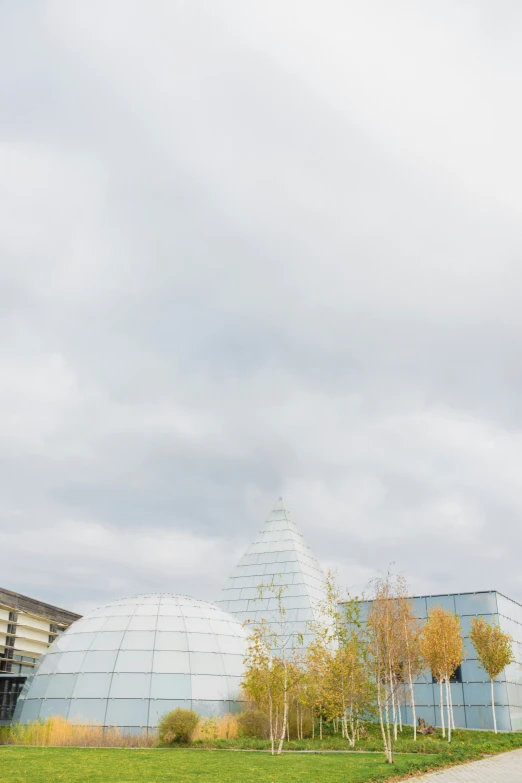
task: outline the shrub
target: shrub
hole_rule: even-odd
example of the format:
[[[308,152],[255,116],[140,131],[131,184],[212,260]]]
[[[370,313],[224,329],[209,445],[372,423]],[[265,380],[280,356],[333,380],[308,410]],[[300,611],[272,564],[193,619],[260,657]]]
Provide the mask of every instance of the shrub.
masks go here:
[[[239,736],[261,739],[267,739],[270,733],[268,716],[262,711],[254,709],[249,709],[237,715],[238,731]]]
[[[158,730],[160,741],[169,744],[188,744],[192,741],[199,722],[199,716],[195,711],[178,708],[166,714],[161,718],[158,726]]]

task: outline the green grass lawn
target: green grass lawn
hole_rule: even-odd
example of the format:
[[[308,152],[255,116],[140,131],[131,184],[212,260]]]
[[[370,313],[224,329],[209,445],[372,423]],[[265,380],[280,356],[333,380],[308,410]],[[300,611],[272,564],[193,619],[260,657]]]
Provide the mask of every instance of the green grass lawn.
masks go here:
[[[385,763],[383,754],[366,753],[345,755],[289,754],[276,758],[266,753],[236,752],[180,749],[159,749],[155,750],[48,748],[2,746],[0,750],[0,767],[3,780],[12,783],[113,783],[198,783],[293,783],[364,783],[368,781],[384,781],[396,776],[401,777],[415,770],[426,770],[437,767],[444,762],[444,756],[416,754],[398,755],[393,767]]]
[[[493,754],[522,747],[522,732],[500,733],[496,735],[490,731],[453,730],[451,744],[443,737],[439,729],[435,735],[423,736],[419,734],[416,742],[413,741],[413,728],[405,726],[394,746],[397,753],[422,754],[444,754],[460,759],[480,758],[485,754]],[[339,733],[335,734],[329,732],[322,741],[317,739],[292,740],[284,743],[284,749],[299,750],[348,750],[349,746],[346,740],[342,739]],[[269,749],[269,741],[250,738],[238,738],[233,740],[218,740],[196,741],[193,747],[203,747],[224,748],[228,747],[262,749]],[[366,723],[366,737],[357,741],[356,751],[375,751],[382,752],[383,745],[379,725]]]
[[[395,762],[392,766],[385,763],[378,726],[367,725],[367,736],[357,744],[358,753],[342,754],[288,754],[274,758],[269,753],[237,752],[218,748],[267,748],[268,741],[245,738],[208,741],[206,749],[197,744],[191,748],[128,749],[13,746],[0,746],[0,769],[3,781],[14,783],[163,783],[172,781],[178,783],[271,783],[361,783],[401,779],[411,774],[522,747],[522,733],[498,734],[460,730],[454,731],[452,743],[448,744],[440,735],[422,737],[414,744],[410,727],[405,728],[395,747]],[[347,742],[332,734],[322,739],[285,742],[285,748],[323,750],[330,749],[347,750]]]

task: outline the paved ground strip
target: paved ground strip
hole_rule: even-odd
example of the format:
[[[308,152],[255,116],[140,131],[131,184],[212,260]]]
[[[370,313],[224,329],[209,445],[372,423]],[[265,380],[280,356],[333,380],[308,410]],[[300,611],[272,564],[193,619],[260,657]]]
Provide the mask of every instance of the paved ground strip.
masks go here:
[[[415,779],[419,783],[522,783],[522,749],[505,753],[478,761],[427,774]]]

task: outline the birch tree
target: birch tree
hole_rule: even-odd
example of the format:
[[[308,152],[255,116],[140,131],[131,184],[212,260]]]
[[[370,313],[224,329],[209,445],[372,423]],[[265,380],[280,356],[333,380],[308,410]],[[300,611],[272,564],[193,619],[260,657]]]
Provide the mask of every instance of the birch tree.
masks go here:
[[[367,716],[374,710],[374,687],[369,675],[364,645],[361,638],[353,629],[349,629],[347,637],[339,646],[332,657],[331,664],[326,676],[325,708],[330,719],[340,718],[342,735],[348,742],[350,746],[354,747],[357,738],[362,717]]]
[[[327,699],[327,674],[331,661],[332,654],[326,645],[323,637],[318,636],[308,645],[306,656],[306,664],[308,684],[308,692],[309,703],[312,713],[312,720],[314,721],[316,713],[319,718],[319,736],[321,741],[323,738],[323,716]]]
[[[257,707],[268,715],[271,747],[272,756],[275,751],[275,735],[277,730],[275,716],[281,688],[280,670],[274,662],[271,650],[274,640],[270,627],[264,620],[252,628],[247,640],[247,650],[244,661],[245,667],[242,689],[246,697],[253,702]]]
[[[515,660],[512,648],[512,637],[503,631],[498,624],[491,625],[482,616],[471,619],[471,629],[469,635],[477,655],[479,662],[489,676],[491,689],[491,702],[493,717],[494,732],[497,733],[497,729],[494,694],[494,680],[501,674],[505,667]]]
[[[379,719],[385,755],[388,763],[393,763],[394,742],[396,738],[397,725],[398,691],[398,675],[401,647],[401,630],[393,577],[389,571],[386,577],[377,579],[371,583],[370,604],[367,615],[366,624],[368,637],[369,663],[371,663],[376,690]],[[393,731],[389,727],[393,721]]]
[[[356,740],[361,718],[365,713],[369,714],[374,706],[372,699],[374,691],[366,661],[366,647],[360,620],[360,603],[348,595],[344,598],[333,571],[329,571],[325,580],[326,599],[317,606],[317,618],[309,627],[315,635],[315,640],[310,646],[309,664],[320,670],[321,687],[317,694],[320,701],[320,707],[329,719],[340,722],[342,736],[353,747]]]
[[[408,586],[406,580],[400,575],[397,579],[397,608],[399,632],[402,642],[400,656],[402,667],[402,674],[408,685],[412,712],[412,718],[414,737],[415,742],[417,738],[417,725],[415,704],[414,681],[424,669],[421,647],[421,624],[414,614],[412,601],[408,599]]]
[[[294,622],[289,618],[285,603],[285,592],[288,586],[282,583],[283,576],[272,577],[271,581],[258,587],[258,595],[260,600],[267,598],[273,604],[273,608],[268,613],[267,624],[270,628],[270,636],[272,648],[272,665],[281,670],[281,697],[282,719],[278,745],[277,754],[281,754],[285,737],[288,733],[289,706],[292,692],[303,673],[302,660],[302,653],[303,637],[301,633],[296,633]]]
[[[466,652],[463,645],[462,632],[459,617],[451,612],[439,606],[435,606],[429,612],[428,619],[424,625],[421,640],[422,654],[433,675],[439,684],[442,735],[446,737],[444,719],[444,690],[445,688],[447,714],[448,742],[451,742],[451,732],[454,722],[450,683],[451,678],[464,659]]]

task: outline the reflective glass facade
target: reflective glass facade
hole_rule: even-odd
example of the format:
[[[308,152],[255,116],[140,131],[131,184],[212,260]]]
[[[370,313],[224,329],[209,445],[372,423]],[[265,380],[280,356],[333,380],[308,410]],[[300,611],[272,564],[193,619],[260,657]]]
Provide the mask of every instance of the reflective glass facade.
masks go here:
[[[193,709],[203,715],[217,715],[236,710],[243,667],[246,633],[238,621],[219,608],[206,602],[173,594],[147,594],[117,601],[97,609],[76,622],[56,640],[40,662],[33,677],[28,679],[16,706],[15,719],[25,722],[60,714],[71,720],[94,722],[114,726],[133,732],[156,727],[160,716],[177,707]]]
[[[283,602],[286,612],[284,633],[294,637],[294,644],[298,647],[298,635],[302,635],[305,646],[311,639],[309,624],[318,615],[320,603],[325,600],[324,583],[324,573],[280,498],[251,545],[236,566],[216,603],[240,621],[259,622],[263,619],[275,626],[279,623],[278,603],[272,591],[264,590],[261,598],[259,588],[273,581],[275,585],[283,585]]]
[[[476,655],[469,636],[472,617],[482,616],[490,622],[496,623],[513,637],[513,651],[516,659],[497,679],[494,684],[497,726],[500,731],[522,730],[522,606],[494,591],[484,592],[414,597],[413,602],[416,617],[425,620],[431,607],[439,605],[459,615],[467,654],[459,673],[460,682],[452,682],[450,686],[454,708],[455,724],[457,728],[483,729],[493,729],[490,684],[489,678],[476,659]],[[433,682],[429,672],[425,672],[415,684],[416,715],[433,725],[441,725],[439,685]],[[412,712],[410,707],[403,707],[403,721],[411,724]],[[364,618],[370,602],[362,602],[362,617]]]

